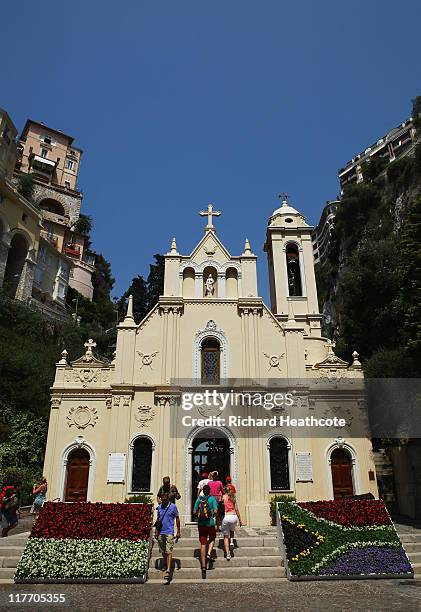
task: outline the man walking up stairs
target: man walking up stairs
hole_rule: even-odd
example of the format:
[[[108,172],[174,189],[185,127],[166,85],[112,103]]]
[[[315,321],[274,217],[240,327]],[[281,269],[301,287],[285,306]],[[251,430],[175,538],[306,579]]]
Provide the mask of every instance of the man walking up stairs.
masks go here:
[[[254,529],[244,527],[239,529],[235,542],[236,543],[230,563],[225,562],[222,538],[217,538],[213,554],[212,560],[208,566],[207,578],[206,582],[250,582],[267,581],[276,582],[284,580],[286,575],[282,559],[279,552],[275,528]],[[174,547],[173,562],[173,581],[178,583],[201,582],[200,549],[197,538],[197,527],[184,527],[182,531],[182,536],[179,543]],[[160,567],[160,557],[158,548],[154,545],[149,567],[148,582],[153,583],[162,583],[162,575]]]

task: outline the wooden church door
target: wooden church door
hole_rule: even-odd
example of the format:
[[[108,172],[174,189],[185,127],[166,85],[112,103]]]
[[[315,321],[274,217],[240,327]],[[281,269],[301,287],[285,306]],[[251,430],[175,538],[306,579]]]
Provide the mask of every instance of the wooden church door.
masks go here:
[[[352,474],[352,461],[348,452],[344,449],[335,449],[331,455],[331,468],[334,499],[339,499],[349,497],[354,495],[353,479]]]
[[[71,502],[83,502],[87,500],[88,483],[89,479],[90,457],[88,452],[84,449],[73,450],[68,459],[65,497],[64,501]]]

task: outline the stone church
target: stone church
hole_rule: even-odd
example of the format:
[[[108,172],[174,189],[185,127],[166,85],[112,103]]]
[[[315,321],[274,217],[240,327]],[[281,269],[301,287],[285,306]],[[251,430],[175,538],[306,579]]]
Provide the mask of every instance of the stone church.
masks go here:
[[[311,238],[312,229],[303,217],[285,198],[269,219],[264,249],[268,258],[271,308],[258,296],[256,260],[247,239],[242,254],[233,257],[218,238],[213,219],[221,214],[210,206],[200,213],[207,221],[202,238],[189,255],[181,255],[174,238],[165,259],[164,291],[157,304],[138,325],[133,319],[131,298],[125,319],[119,324],[116,350],[112,363],[101,362],[94,354],[95,342],[86,341],[86,354],[69,364],[65,350],[57,366],[53,387],[45,467],[50,499],[122,502],[132,495],[144,493],[155,497],[163,476],[169,475],[182,495],[178,504],[184,523],[191,522],[197,484],[202,472],[217,469],[222,480],[230,474],[237,488],[241,512],[248,525],[266,525],[270,521],[269,502],[273,494],[293,495],[299,500],[331,499],[369,492],[378,495],[364,396],[364,377],[356,351],[351,365],[335,356],[333,342],[322,337]],[[187,412],[181,401],[186,390],[223,389],[246,392],[269,389],[273,385],[280,391],[293,390],[293,404],[269,409],[244,405],[241,414],[268,417],[263,426],[237,426],[213,419],[216,407],[196,406]],[[345,415],[346,426],[302,430],[279,416],[319,417]],[[180,423],[188,414],[190,426]]]

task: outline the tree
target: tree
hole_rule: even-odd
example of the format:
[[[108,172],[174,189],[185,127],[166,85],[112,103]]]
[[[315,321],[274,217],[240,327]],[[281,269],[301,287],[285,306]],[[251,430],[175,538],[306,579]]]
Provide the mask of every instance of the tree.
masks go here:
[[[399,243],[401,264],[399,272],[401,287],[401,298],[404,315],[404,329],[407,351],[417,365],[418,377],[421,372],[421,195],[412,204],[402,229]]]
[[[81,234],[85,236],[89,236],[89,235],[92,230],[92,219],[89,215],[80,214],[79,219],[75,223],[72,228],[75,233]]]
[[[155,263],[150,265],[150,271],[146,282],[143,277],[139,275],[133,278],[128,289],[118,301],[118,306],[121,318],[125,316],[127,301],[129,295],[133,295],[133,312],[136,323],[139,323],[154,306],[158,301],[160,295],[162,295],[164,286],[164,277],[165,259],[163,255],[154,254]]]
[[[17,187],[17,191],[24,197],[31,202],[33,198],[34,189],[34,185],[33,178],[31,174],[20,174],[18,180]]]

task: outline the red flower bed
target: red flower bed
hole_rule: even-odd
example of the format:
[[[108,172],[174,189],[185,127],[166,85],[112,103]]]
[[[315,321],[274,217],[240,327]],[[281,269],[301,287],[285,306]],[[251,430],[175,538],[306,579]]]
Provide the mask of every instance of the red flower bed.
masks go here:
[[[347,527],[360,527],[374,525],[378,526],[383,525],[391,525],[391,521],[383,502],[379,500],[368,500],[364,499],[356,500],[345,500],[309,502],[299,502],[299,506],[313,513],[316,517],[323,518]]]
[[[91,503],[80,502],[76,503],[46,502],[43,507],[39,517],[32,530],[31,537],[38,538],[45,538],[100,539],[105,538],[133,540],[148,540],[152,523],[152,505],[148,504]]]

